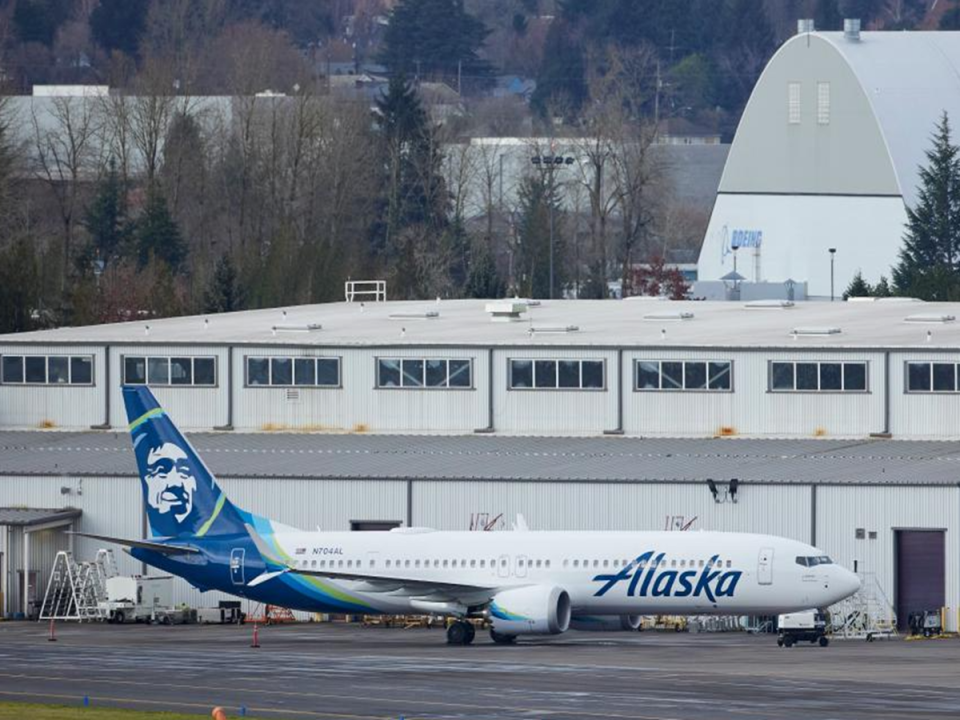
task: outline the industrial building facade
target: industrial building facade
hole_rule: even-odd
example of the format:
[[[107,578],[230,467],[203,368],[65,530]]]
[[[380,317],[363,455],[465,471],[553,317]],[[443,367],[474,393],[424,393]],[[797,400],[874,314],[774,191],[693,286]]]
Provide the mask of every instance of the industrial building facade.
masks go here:
[[[951,608],[947,626],[955,628],[960,596],[960,378],[960,331],[955,320],[960,305],[896,301],[829,303],[674,303],[660,300],[511,302],[347,303],[53,330],[0,337],[0,508],[81,511],[71,522],[84,532],[137,539],[146,532],[120,391],[122,384],[148,384],[179,426],[192,430],[196,447],[236,504],[295,527],[340,530],[397,523],[446,529],[507,528],[516,513],[523,513],[532,529],[603,530],[703,529],[771,533],[813,543],[872,582],[881,598],[902,613],[932,602]],[[101,543],[66,535],[60,527],[31,530],[0,522],[1,572],[6,613],[23,611],[23,597],[41,593],[55,553],[73,545],[79,558],[91,558]],[[932,572],[901,586],[919,551]],[[177,602],[210,603],[178,580]],[[124,557],[121,570],[136,573],[140,565]]]
[[[185,429],[437,433],[486,432],[541,435],[852,437],[887,435],[903,439],[960,438],[960,334],[953,320],[960,306],[893,301],[862,303],[677,303],[650,301],[546,301],[538,306],[516,301],[518,322],[498,322],[483,301],[369,304],[349,303],[46,331],[0,337],[0,428],[107,429],[126,426],[120,386],[146,383]]]

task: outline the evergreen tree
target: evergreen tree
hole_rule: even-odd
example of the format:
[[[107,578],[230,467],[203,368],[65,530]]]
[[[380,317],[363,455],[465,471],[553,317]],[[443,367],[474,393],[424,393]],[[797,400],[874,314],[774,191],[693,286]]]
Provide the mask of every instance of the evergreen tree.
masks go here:
[[[939,30],[953,31],[960,30],[960,4],[956,4],[947,10],[941,17],[939,24]]]
[[[143,215],[136,224],[136,242],[138,265],[141,269],[145,267],[154,259],[164,262],[173,273],[178,273],[183,267],[187,254],[187,248],[176,223],[169,211],[164,197],[159,187],[152,184],[148,189],[146,205]]]
[[[98,259],[108,264],[123,252],[129,233],[125,192],[122,180],[116,168],[115,162],[111,159],[107,173],[100,183],[95,197],[87,209],[83,224],[91,237],[90,260]]]
[[[426,231],[439,237],[446,229],[449,200],[442,172],[443,157],[440,144],[424,110],[416,91],[402,76],[393,76],[390,80],[387,92],[377,103],[376,121],[383,144],[385,197],[386,203],[386,250],[388,254],[398,254],[402,231],[413,226],[422,226]]]
[[[873,295],[873,288],[864,279],[859,269],[843,294],[843,299],[846,300],[852,297],[868,297]]]
[[[839,5],[838,0],[818,0],[816,11],[814,15],[815,26],[818,31],[833,31],[842,30],[843,26],[843,17]]]
[[[402,0],[393,10],[384,38],[384,44],[380,59],[393,72],[425,79],[443,80],[455,85],[458,77],[465,78],[474,84],[492,75],[492,67],[477,54],[489,32],[484,24],[465,10],[463,0]]]
[[[521,292],[532,298],[550,298],[551,213],[552,212],[554,272],[553,297],[561,297],[564,284],[563,261],[565,256],[562,229],[559,192],[550,183],[547,175],[535,175],[524,179],[519,189],[520,205],[518,274]]]
[[[960,299],[960,161],[957,147],[953,144],[948,116],[944,113],[933,136],[933,147],[926,152],[928,165],[920,169],[920,183],[915,207],[907,207],[907,230],[898,264],[893,271],[893,282],[898,293],[922,299],[943,301]]]
[[[470,264],[469,273],[464,293],[466,297],[493,299],[504,297],[507,289],[499,273],[494,255],[486,241],[479,241],[474,243]]]
[[[217,261],[211,281],[204,298],[204,312],[216,313],[233,312],[242,309],[242,289],[238,281],[238,275],[235,265],[228,254],[224,254]]]
[[[150,0],[101,0],[90,16],[90,27],[93,37],[102,48],[107,51],[119,50],[131,56],[137,55],[140,39],[145,29]]]
[[[874,286],[872,294],[875,297],[891,297],[893,293],[886,276],[881,276],[881,277],[877,284]]]
[[[0,253],[0,333],[22,332],[35,328],[33,310],[37,308],[40,291],[40,275],[37,257],[30,240],[21,239],[14,242]]]
[[[560,20],[551,24],[546,38],[543,57],[537,78],[537,85],[531,98],[531,105],[542,117],[549,113],[559,113],[572,117],[580,110],[588,95],[588,90],[585,79],[586,65],[583,44],[575,39],[571,25]]]

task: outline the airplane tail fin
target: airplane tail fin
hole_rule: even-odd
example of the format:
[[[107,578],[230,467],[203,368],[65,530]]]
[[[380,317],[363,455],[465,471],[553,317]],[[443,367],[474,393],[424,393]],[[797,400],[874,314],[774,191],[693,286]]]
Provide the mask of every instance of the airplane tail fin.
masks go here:
[[[123,396],[143,490],[151,534],[155,537],[199,537],[210,535],[245,534],[246,530],[240,512],[228,499],[194,449],[166,414],[150,390],[142,386],[124,386]]]

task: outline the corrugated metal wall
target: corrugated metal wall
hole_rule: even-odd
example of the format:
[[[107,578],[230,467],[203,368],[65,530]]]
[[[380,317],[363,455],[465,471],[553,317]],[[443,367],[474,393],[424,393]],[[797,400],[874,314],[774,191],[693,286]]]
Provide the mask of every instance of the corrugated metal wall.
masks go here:
[[[128,425],[121,392],[123,358],[128,355],[143,357],[216,357],[217,383],[216,387],[151,387],[159,402],[180,427],[187,429],[207,429],[224,426],[228,421],[229,384],[228,377],[228,350],[223,347],[195,345],[187,346],[166,346],[162,345],[140,346],[117,346],[110,347],[111,409],[110,414],[112,427],[124,428]]]
[[[770,533],[809,542],[811,526],[810,488],[801,486],[743,486],[737,502],[716,503],[705,484],[637,484],[568,482],[466,481],[418,482],[413,483],[413,519],[416,524],[447,530],[464,530],[469,528],[472,513],[492,518],[502,513],[507,528],[521,512],[532,530],[605,530],[644,531],[671,529],[690,523],[690,530],[736,531]]]
[[[884,430],[884,357],[882,353],[858,353],[812,352],[799,346],[796,352],[752,351],[683,351],[658,350],[630,351],[624,353],[624,429],[626,434],[689,435],[733,435],[809,437],[863,436]],[[768,392],[768,362],[776,360],[847,360],[868,362],[868,393]],[[677,360],[688,359],[733,361],[733,392],[634,392],[634,361],[639,359]]]
[[[294,429],[309,430],[470,432],[487,426],[488,353],[484,351],[419,348],[377,350],[306,348],[247,347],[234,350],[234,426],[246,429]],[[295,357],[341,357],[341,388],[300,388],[292,400],[284,387],[245,387],[246,356],[279,356]],[[473,389],[377,389],[377,357],[471,359],[473,363]]]
[[[540,434],[597,434],[618,429],[617,395],[619,386],[618,355],[616,351],[581,348],[574,349],[529,347],[494,351],[493,392],[495,413],[494,427],[497,432]],[[509,359],[539,359],[566,360],[605,360],[605,390],[509,390]]]
[[[832,555],[834,560],[851,569],[856,565],[860,573],[874,573],[890,604],[895,603],[895,531],[899,529],[946,529],[946,603],[954,610],[949,615],[948,629],[957,630],[957,610],[960,605],[960,487],[870,487],[822,486],[817,488],[817,545]],[[858,527],[866,532],[864,540],[855,538]],[[869,532],[876,532],[876,539],[870,539]]]
[[[105,417],[105,365],[103,348],[91,345],[0,345],[0,354],[27,355],[92,355],[94,359],[93,368],[94,386],[46,385],[0,385],[0,426],[22,428],[52,427],[57,428],[86,428],[104,423]]]
[[[890,431],[897,437],[957,438],[960,434],[960,395],[953,393],[907,393],[906,372],[905,362],[909,361],[960,362],[960,353],[904,352],[890,352]]]

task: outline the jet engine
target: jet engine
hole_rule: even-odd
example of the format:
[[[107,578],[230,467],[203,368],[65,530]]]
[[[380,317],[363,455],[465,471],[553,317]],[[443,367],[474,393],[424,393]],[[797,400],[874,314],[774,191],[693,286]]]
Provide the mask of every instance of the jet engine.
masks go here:
[[[641,615],[614,615],[604,616],[592,615],[590,616],[574,616],[571,621],[570,628],[579,631],[609,632],[624,631],[638,631],[641,624]]]
[[[488,609],[494,632],[503,636],[511,636],[537,634],[557,634],[565,632],[570,627],[571,617],[571,601],[568,593],[561,587],[540,585],[504,590],[494,597]]]

